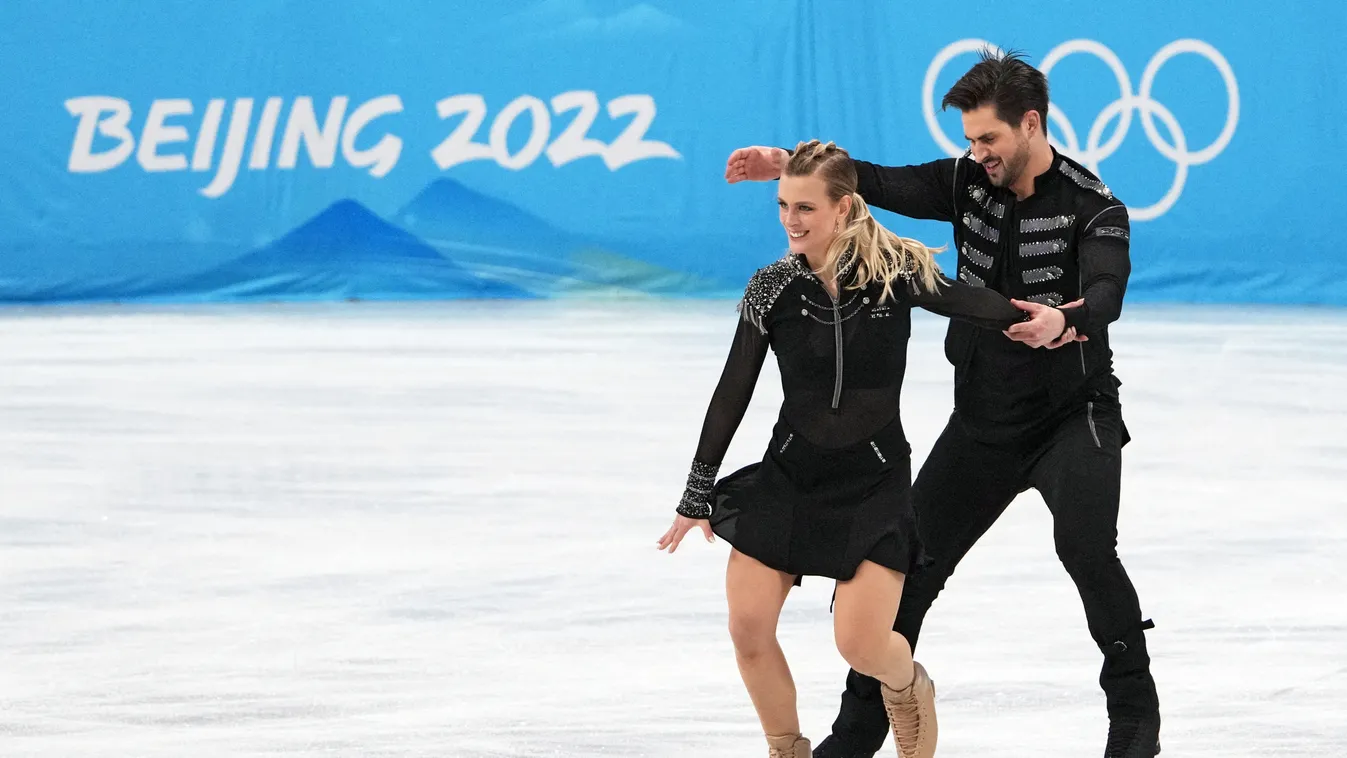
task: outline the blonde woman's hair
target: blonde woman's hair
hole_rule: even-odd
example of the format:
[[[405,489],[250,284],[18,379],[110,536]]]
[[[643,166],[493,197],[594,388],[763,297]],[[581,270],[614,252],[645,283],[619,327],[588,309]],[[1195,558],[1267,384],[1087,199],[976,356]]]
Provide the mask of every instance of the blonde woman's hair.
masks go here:
[[[848,249],[854,249],[856,256],[856,278],[849,288],[860,289],[874,281],[883,282],[882,300],[892,297],[892,283],[895,278],[919,280],[927,292],[936,292],[940,271],[933,256],[945,247],[933,249],[916,240],[898,236],[881,225],[872,215],[867,205],[856,191],[858,184],[857,172],[847,152],[833,143],[814,140],[797,144],[783,172],[784,176],[816,176],[826,183],[828,198],[837,203],[842,197],[851,196],[852,203],[843,228],[829,246],[823,266],[815,273],[828,278],[835,278],[839,260]]]

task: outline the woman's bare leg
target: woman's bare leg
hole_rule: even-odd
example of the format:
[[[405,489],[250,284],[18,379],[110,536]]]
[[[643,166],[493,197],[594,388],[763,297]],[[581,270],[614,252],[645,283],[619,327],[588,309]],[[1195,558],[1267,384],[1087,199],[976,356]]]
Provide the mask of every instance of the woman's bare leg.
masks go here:
[[[858,672],[874,678],[894,689],[903,689],[911,683],[914,671],[911,647],[903,636],[893,630],[905,579],[903,574],[866,560],[862,562],[852,579],[838,584],[834,612],[834,631],[838,650],[849,665]]]
[[[893,630],[905,578],[902,574],[869,561],[863,561],[852,580],[839,583],[835,607],[835,634],[839,652],[856,671],[879,680],[883,699],[899,754],[904,758],[933,758],[938,738],[934,685],[921,666],[913,662],[911,647],[903,636]]]
[[[794,580],[793,576],[770,568],[753,558],[732,549],[727,569],[726,582],[730,632],[740,673],[761,722],[764,732],[767,736],[796,734],[800,732],[796,702],[796,691],[786,660],[777,640],[776,631],[780,612]]]

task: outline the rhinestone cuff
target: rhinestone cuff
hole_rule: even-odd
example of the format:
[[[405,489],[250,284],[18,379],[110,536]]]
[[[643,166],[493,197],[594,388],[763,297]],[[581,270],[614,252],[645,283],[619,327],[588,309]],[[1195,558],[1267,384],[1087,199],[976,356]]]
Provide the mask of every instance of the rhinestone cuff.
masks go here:
[[[689,473],[685,490],[676,511],[679,515],[695,519],[709,518],[711,510],[710,498],[719,466],[704,463],[694,460]]]

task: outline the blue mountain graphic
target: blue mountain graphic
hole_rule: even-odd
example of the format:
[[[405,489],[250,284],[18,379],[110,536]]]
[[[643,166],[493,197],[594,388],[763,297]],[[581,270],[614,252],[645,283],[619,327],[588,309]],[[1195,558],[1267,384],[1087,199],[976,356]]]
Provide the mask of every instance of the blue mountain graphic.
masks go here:
[[[388,223],[355,201],[342,199],[301,226],[263,248],[195,277],[186,286],[192,290],[218,291],[236,297],[383,299],[424,298],[508,298],[531,297],[527,292],[511,284],[477,276],[463,269],[406,231]]]
[[[667,261],[681,261],[681,257],[653,247],[648,240],[639,244],[562,230],[513,203],[477,192],[452,179],[439,179],[429,185],[396,214],[393,220],[446,257],[472,271],[513,283],[540,295],[580,295],[709,294],[718,291],[718,286],[687,272],[667,267]]]
[[[407,232],[387,223],[356,201],[341,199],[307,222],[265,247],[238,260],[239,265],[292,265],[306,263],[320,265],[356,264],[367,262],[415,260],[435,261],[443,259],[435,251]]]
[[[396,214],[395,220],[408,229],[413,229],[421,239],[432,240],[439,231],[448,232],[452,239],[476,239],[482,241],[499,241],[506,238],[518,241],[560,239],[572,236],[531,213],[507,201],[480,193],[452,179],[439,179],[427,186]]]

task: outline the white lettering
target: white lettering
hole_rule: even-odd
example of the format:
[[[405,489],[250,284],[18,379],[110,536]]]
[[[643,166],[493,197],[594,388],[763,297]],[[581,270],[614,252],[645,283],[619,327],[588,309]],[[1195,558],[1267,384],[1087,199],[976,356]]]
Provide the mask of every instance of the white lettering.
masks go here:
[[[208,186],[200,190],[200,194],[212,198],[218,198],[228,191],[236,178],[242,159],[251,118],[253,100],[249,97],[236,100],[218,173]]]
[[[125,99],[102,96],[87,96],[66,100],[65,106],[69,114],[80,117],[68,162],[68,171],[76,173],[95,173],[109,170],[123,163],[134,149],[134,138],[127,127],[131,116],[131,107]],[[100,135],[121,141],[116,148],[97,154],[91,152],[96,128]],[[112,114],[104,120],[99,117],[107,110]]]
[[[202,126],[198,137],[191,168],[195,172],[201,172],[208,171],[211,166],[220,123],[226,103],[225,99],[212,99],[208,104],[204,117]]]
[[[552,98],[551,103],[552,110],[559,115],[578,108],[580,112],[571,123],[558,137],[547,150],[548,157],[553,165],[559,167],[580,158],[595,156],[602,157],[607,147],[603,142],[585,136],[597,117],[600,107],[596,93],[592,91],[573,91],[560,94]]]
[[[279,116],[283,103],[283,99],[279,97],[271,97],[266,100],[255,138],[249,166],[251,170],[265,169],[269,163],[271,149]]]
[[[492,121],[487,144],[472,141],[489,114],[481,94],[462,94],[444,98],[436,104],[441,120],[463,113],[463,118],[448,136],[432,151],[431,156],[441,171],[469,161],[493,160],[504,169],[519,170],[531,165],[544,151],[553,165],[558,167],[585,157],[600,157],[612,171],[634,162],[655,158],[682,159],[681,154],[667,143],[644,138],[656,116],[656,103],[650,95],[638,94],[620,96],[608,102],[607,111],[611,119],[634,116],[611,145],[586,136],[600,111],[598,97],[594,91],[578,90],[559,94],[551,99],[551,111],[558,115],[578,109],[579,113],[548,148],[552,118],[543,102],[530,95],[521,96],[510,102]],[[515,122],[526,110],[532,118],[532,130],[526,144],[515,154],[510,154],[507,143],[509,133]]]
[[[275,149],[285,97],[267,97],[253,132],[253,97],[233,100],[233,110],[222,141],[220,132],[229,100],[218,98],[207,100],[190,157],[185,146],[176,153],[166,151],[171,145],[192,141],[189,125],[171,123],[174,118],[194,114],[193,102],[184,98],[151,100],[139,139],[129,130],[133,110],[127,100],[106,96],[85,96],[65,100],[66,110],[78,119],[67,167],[74,173],[102,172],[118,167],[133,154],[146,172],[180,171],[217,172],[199,194],[215,199],[229,191],[237,179],[247,152],[249,170],[275,168],[294,170],[302,147],[314,168],[332,168],[339,148],[347,164],[382,179],[399,161],[404,143],[396,134],[386,132],[368,147],[361,133],[377,119],[405,110],[400,95],[383,95],[359,105],[348,114],[349,96],[332,96],[321,121],[312,97],[295,97],[283,129],[279,150]],[[462,116],[449,135],[430,154],[442,171],[469,161],[489,160],[506,169],[518,171],[534,164],[544,153],[557,168],[585,157],[599,157],[612,171],[639,160],[683,157],[670,144],[645,138],[657,115],[653,97],[639,93],[610,99],[605,109],[610,118],[632,117],[620,134],[609,144],[588,136],[601,110],[598,95],[589,89],[558,93],[549,103],[528,94],[513,99],[492,119],[484,142],[474,142],[490,117],[485,100],[480,94],[456,94],[435,103],[441,120]],[[510,132],[526,113],[531,126],[523,145],[511,153]],[[569,125],[553,140],[552,118],[575,111]]]
[[[608,148],[604,156],[604,160],[609,169],[614,171],[623,166],[636,161],[652,158],[681,158],[680,154],[667,143],[643,139],[656,114],[656,104],[650,95],[625,95],[609,101],[607,108],[610,117],[615,119],[628,114],[636,114],[628,126]]]
[[[300,142],[304,142],[311,164],[320,168],[329,168],[334,164],[342,122],[348,103],[346,95],[333,98],[320,132],[311,97],[298,97],[292,107],[282,141],[277,167],[283,169],[292,169],[296,166]]]
[[[403,108],[400,97],[396,95],[385,95],[364,103],[355,110],[346,124],[342,137],[343,156],[351,166],[359,168],[370,167],[370,175],[379,178],[383,177],[396,165],[401,153],[402,139],[388,133],[371,148],[357,151],[355,143],[362,129],[379,116],[402,112]]]
[[[462,94],[445,98],[437,103],[437,113],[442,120],[463,112],[464,118],[454,130],[432,152],[432,158],[441,170],[470,161],[491,159],[494,153],[489,145],[473,142],[472,138],[485,120],[488,108],[480,94]]]
[[[164,121],[171,116],[189,115],[193,112],[190,100],[182,99],[153,100],[142,134],[137,154],[138,163],[148,172],[177,171],[186,169],[189,165],[185,155],[159,155],[158,149],[161,145],[187,141],[189,137],[187,129],[182,126],[167,126]]]
[[[544,104],[537,98],[525,95],[511,102],[494,120],[489,136],[489,143],[498,164],[507,169],[518,170],[528,166],[541,154],[550,136],[550,117]],[[508,149],[507,138],[509,130],[516,117],[526,110],[531,113],[533,128],[528,141],[518,154],[511,156]]]

